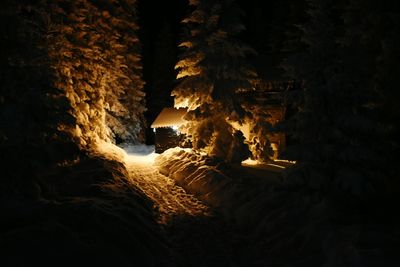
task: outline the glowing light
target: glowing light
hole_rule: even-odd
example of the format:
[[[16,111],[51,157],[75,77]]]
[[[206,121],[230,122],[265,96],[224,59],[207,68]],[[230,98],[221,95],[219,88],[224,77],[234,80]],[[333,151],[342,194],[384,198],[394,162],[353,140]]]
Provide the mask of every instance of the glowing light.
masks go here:
[[[251,159],[252,158],[249,158],[241,162],[243,166],[244,165],[250,165],[254,166],[255,165],[259,165],[260,163],[259,161]]]
[[[273,161],[278,162],[287,163],[296,164],[296,161],[285,160],[281,159],[276,159]]]
[[[244,166],[257,166],[261,167],[264,166],[268,166],[275,167],[280,169],[284,169],[296,163],[294,161],[282,160],[275,160],[271,163],[272,162],[262,162],[248,158],[240,163]]]
[[[172,128],[177,136],[178,135],[180,134],[179,127],[174,125],[173,127],[172,125]]]
[[[154,204],[157,208],[159,212],[158,222],[162,224],[167,224],[170,219],[174,218],[178,215],[191,216],[209,216],[208,207],[197,201],[195,197],[187,193],[180,187],[176,186],[174,181],[170,178],[160,173],[154,162],[156,158],[161,155],[154,153],[154,146],[138,145],[127,145],[122,148],[110,143],[99,141],[96,148],[93,152],[106,157],[118,160],[124,164],[129,174],[127,182],[133,185],[146,195]],[[169,149],[165,153],[169,154]]]
[[[156,133],[156,128],[153,128],[153,132]]]
[[[129,164],[144,165],[150,165],[154,164],[154,162],[155,158],[159,155],[154,152],[153,153],[146,155],[137,154],[133,153],[129,153],[127,157],[125,158],[125,162]]]

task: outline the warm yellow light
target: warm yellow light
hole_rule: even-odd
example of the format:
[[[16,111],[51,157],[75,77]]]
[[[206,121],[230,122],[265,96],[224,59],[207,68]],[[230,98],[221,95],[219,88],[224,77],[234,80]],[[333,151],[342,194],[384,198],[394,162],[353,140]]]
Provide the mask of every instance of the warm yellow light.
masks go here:
[[[138,149],[126,147],[125,150],[113,144],[98,140],[96,151],[93,152],[108,158],[114,159],[124,164],[129,174],[127,182],[139,189],[152,201],[159,211],[159,215],[158,222],[162,224],[167,224],[169,220],[177,216],[209,216],[209,208],[203,204],[193,196],[185,192],[181,187],[177,186],[172,179],[160,173],[155,163],[155,158],[164,156],[155,153],[148,149],[139,146]],[[181,150],[180,148],[166,150],[165,155],[169,159],[174,156],[174,151]],[[189,149],[184,150],[189,152]]]
[[[296,161],[285,160],[281,159],[276,159],[273,161],[278,162],[287,163],[296,164]]]
[[[186,98],[182,100],[177,101],[179,100],[175,99],[174,107],[179,109],[180,108],[185,108],[189,107],[189,100],[190,99]]]
[[[284,169],[296,163],[295,161],[281,160],[279,160],[277,159],[272,162],[262,162],[248,158],[240,163],[244,166],[266,166],[270,166],[282,169]]]
[[[247,159],[241,162],[241,164],[246,166],[247,165],[253,166],[256,165],[260,164],[260,162],[256,160],[254,160],[250,158]]]
[[[228,121],[234,129],[235,129],[242,132],[243,136],[247,139],[245,140],[250,140],[250,125],[247,123],[243,123],[241,124],[237,122],[233,121]]]
[[[154,159],[159,155],[157,154],[153,152],[153,153],[147,155],[143,155],[131,153],[127,154],[127,158],[126,156],[125,161],[127,163],[132,163],[138,165],[150,165],[154,164]]]
[[[276,167],[279,168],[284,169],[287,167],[280,165],[269,163],[267,164],[270,166]]]

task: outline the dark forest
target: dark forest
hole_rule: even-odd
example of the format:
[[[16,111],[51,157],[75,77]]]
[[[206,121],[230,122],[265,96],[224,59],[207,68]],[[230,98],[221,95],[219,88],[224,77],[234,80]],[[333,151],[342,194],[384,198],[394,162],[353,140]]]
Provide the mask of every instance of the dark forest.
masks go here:
[[[399,139],[400,109],[396,101],[400,95],[398,86],[400,51],[400,3],[394,0],[284,0],[280,1],[244,0],[3,0],[0,9],[0,166],[0,266],[253,266],[390,267],[400,266],[400,218]]]

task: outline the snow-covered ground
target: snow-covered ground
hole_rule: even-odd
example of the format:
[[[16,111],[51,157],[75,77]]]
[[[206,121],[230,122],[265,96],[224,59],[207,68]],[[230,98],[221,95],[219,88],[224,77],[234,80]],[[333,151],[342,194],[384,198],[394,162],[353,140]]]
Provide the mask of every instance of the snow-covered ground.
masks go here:
[[[285,167],[285,165],[279,162],[273,163],[262,163],[250,160],[246,160],[241,164],[227,164],[216,161],[203,154],[194,152],[190,149],[177,148],[169,149],[162,154],[155,158],[155,162],[161,173],[172,178],[179,185],[209,204],[215,206],[223,206],[226,208],[244,204],[237,201],[241,195],[252,195],[254,190],[264,186],[280,183],[282,179],[281,174]]]
[[[154,154],[155,154],[155,150],[154,146],[150,145],[140,144],[135,145],[131,144],[122,144],[118,146],[121,147],[127,154],[131,155],[144,156],[148,156]]]
[[[120,147],[126,152],[127,156],[125,158],[126,161],[132,163],[146,165],[151,165],[154,163],[154,159],[159,155],[155,153],[155,151],[154,146],[149,146],[142,144],[136,145],[124,144]]]
[[[154,152],[154,146],[138,145],[123,145],[122,148],[109,143],[100,143],[97,149],[99,152],[107,157],[123,162],[127,168],[130,176],[130,183],[141,190],[147,197],[153,201],[155,208],[159,213],[159,222],[165,224],[171,219],[176,216],[207,216],[209,212],[209,208],[191,194],[189,194],[181,187],[175,184],[174,180],[164,175],[159,173],[158,169],[154,163],[155,158],[159,155]]]
[[[165,223],[174,216],[183,215],[195,216],[209,214],[208,204],[215,207],[222,206],[237,213],[248,212],[245,203],[251,203],[253,209],[257,212],[262,209],[258,200],[242,202],[242,197],[256,197],[255,191],[260,194],[260,187],[268,187],[281,181],[281,173],[285,167],[283,163],[269,164],[263,164],[249,160],[240,165],[228,166],[228,170],[205,155],[194,152],[190,149],[174,148],[168,150],[161,154],[154,153],[154,146],[138,145],[125,145],[119,147],[109,143],[103,143],[98,146],[98,151],[110,158],[124,162],[130,175],[130,180],[133,185],[138,188],[149,198],[153,201],[160,214],[160,222]]]
[[[176,254],[183,257],[183,262],[190,264],[174,266],[196,266],[199,262],[206,263],[200,266],[323,266],[365,266],[378,255],[379,264],[373,266],[399,266],[382,263],[388,259],[384,253],[394,250],[394,244],[379,225],[371,224],[364,226],[360,224],[358,219],[354,220],[351,206],[347,211],[347,204],[339,209],[329,201],[307,191],[283,187],[281,171],[292,163],[283,161],[269,164],[248,161],[241,165],[232,165],[216,161],[189,149],[173,148],[160,155],[154,153],[152,147],[140,146],[127,146],[125,150],[114,145],[105,143],[98,146],[98,153],[109,158],[117,159],[125,164],[132,187],[140,189],[154,204],[154,208],[159,211],[159,222],[166,225],[165,230]],[[388,254],[392,261],[397,263],[397,254]],[[361,239],[368,249],[358,246]],[[336,264],[342,262],[351,263],[346,265]],[[222,258],[229,261],[221,262]]]

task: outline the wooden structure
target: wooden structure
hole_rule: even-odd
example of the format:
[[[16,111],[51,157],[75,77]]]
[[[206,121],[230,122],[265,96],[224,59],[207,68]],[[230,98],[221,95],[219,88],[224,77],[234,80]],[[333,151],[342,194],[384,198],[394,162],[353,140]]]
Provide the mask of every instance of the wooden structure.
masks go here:
[[[183,116],[187,113],[187,109],[183,108],[179,109],[171,108],[164,108],[157,117],[151,125],[155,134],[155,153],[161,153],[170,148],[178,146],[183,136],[178,130],[179,127],[185,123]]]

